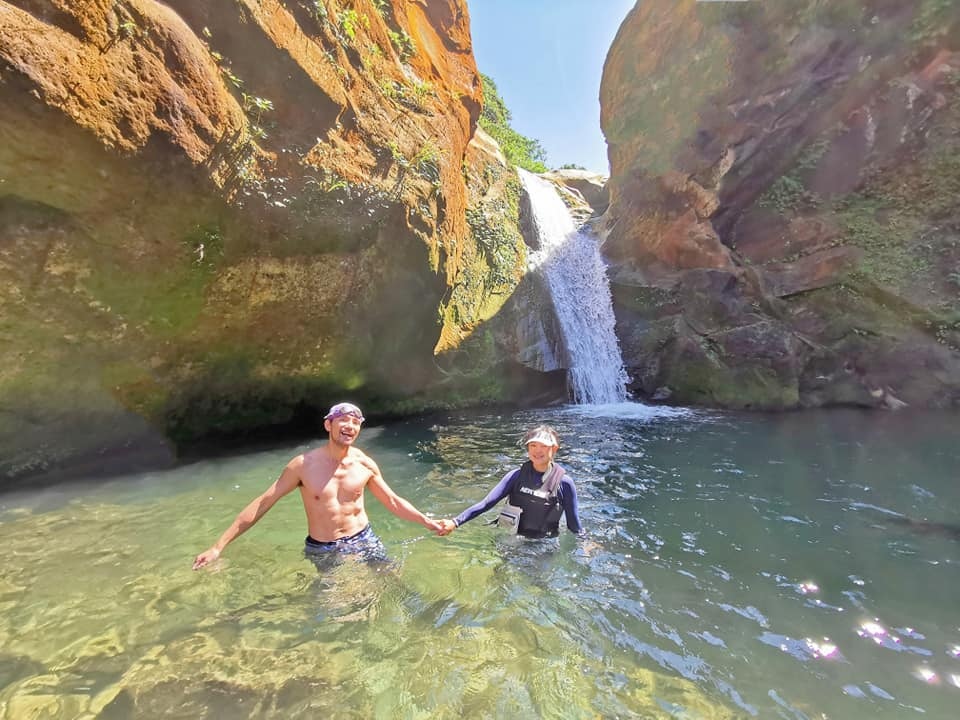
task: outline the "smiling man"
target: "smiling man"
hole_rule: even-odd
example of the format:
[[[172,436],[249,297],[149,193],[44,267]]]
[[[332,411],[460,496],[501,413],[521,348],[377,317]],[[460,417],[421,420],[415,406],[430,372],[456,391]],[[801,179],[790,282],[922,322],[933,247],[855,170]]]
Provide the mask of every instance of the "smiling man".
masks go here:
[[[376,463],[354,445],[364,420],[361,410],[354,404],[340,403],[331,407],[324,420],[324,426],[329,435],[328,443],[292,459],[275,482],[262,494],[243,509],[214,545],[196,557],[192,568],[198,569],[217,559],[228,544],[254,525],[282,497],[298,488],[307,514],[308,533],[305,543],[308,556],[325,555],[330,552],[358,554],[367,559],[386,559],[382,543],[372,531],[364,506],[364,490],[368,487],[376,498],[398,517],[417,523],[439,533],[444,526],[427,517],[406,500],[394,493],[384,480]]]

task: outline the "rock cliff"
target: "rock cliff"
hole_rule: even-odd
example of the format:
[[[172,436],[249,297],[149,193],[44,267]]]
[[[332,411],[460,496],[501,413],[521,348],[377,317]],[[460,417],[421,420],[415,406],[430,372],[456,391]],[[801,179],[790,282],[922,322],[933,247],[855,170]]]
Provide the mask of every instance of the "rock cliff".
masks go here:
[[[271,429],[316,423],[322,406],[349,396],[374,416],[515,396],[508,377],[485,383],[486,362],[456,351],[479,324],[495,314],[523,273],[523,246],[517,232],[485,237],[473,220],[494,177],[467,187],[476,154],[468,150],[482,102],[464,0],[84,0],[0,0],[0,390],[0,472],[11,478],[89,461],[100,470],[125,453],[155,463],[196,442],[270,437]]]
[[[824,2],[785,0],[738,3],[699,3],[692,0],[644,0],[627,16],[607,57],[601,89],[601,120],[611,163],[605,249],[611,260],[618,329],[634,388],[640,395],[731,407],[776,408],[829,405],[954,407],[960,404],[960,163],[960,6],[947,0],[904,3],[881,0]]]

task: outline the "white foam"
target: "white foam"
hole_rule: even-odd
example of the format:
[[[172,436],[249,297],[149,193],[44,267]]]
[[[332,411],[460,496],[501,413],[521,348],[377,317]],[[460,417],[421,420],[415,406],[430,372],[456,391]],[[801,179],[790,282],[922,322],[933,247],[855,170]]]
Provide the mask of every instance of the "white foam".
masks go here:
[[[676,407],[652,406],[636,402],[619,402],[613,403],[578,405],[571,405],[564,408],[564,412],[590,417],[605,417],[640,420],[650,420],[680,418],[692,418],[698,414],[689,408]]]
[[[569,210],[551,183],[519,168],[519,174],[530,200],[534,224],[541,248],[529,256],[529,265],[543,275],[551,296],[557,320],[562,333],[570,386],[574,402],[579,404],[620,402],[626,399],[627,378],[616,335],[612,300],[604,262],[599,251],[598,238],[577,230]]]

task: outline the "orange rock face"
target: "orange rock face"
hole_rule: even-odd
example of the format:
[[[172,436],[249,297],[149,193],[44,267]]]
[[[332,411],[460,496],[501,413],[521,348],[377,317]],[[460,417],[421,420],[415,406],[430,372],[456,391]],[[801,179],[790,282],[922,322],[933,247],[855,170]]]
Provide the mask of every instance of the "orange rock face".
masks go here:
[[[285,422],[347,390],[359,400],[376,398],[382,409],[427,407],[446,402],[430,396],[438,377],[432,354],[441,336],[457,337],[456,319],[444,311],[455,283],[468,284],[476,252],[466,218],[467,192],[462,164],[480,112],[481,86],[472,51],[465,0],[222,0],[214,3],[189,0],[0,0],[0,225],[7,239],[0,247],[0,304],[5,316],[0,393],[31,389],[0,430],[0,446],[31,447],[16,440],[30,412],[47,419],[52,432],[77,427],[77,417],[94,408],[106,425],[125,413],[145,420],[144,434],[181,441]],[[69,408],[51,406],[40,387],[71,387]],[[74,455],[98,448],[105,432],[78,433]]]

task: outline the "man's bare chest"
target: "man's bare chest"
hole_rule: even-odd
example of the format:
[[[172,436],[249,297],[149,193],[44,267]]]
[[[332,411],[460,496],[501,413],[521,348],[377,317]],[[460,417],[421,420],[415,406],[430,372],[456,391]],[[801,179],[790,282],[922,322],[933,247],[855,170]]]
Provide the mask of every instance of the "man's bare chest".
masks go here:
[[[345,466],[310,467],[304,468],[301,478],[301,482],[305,495],[312,496],[315,500],[324,501],[354,502],[359,500],[362,496],[368,475],[356,462]]]

